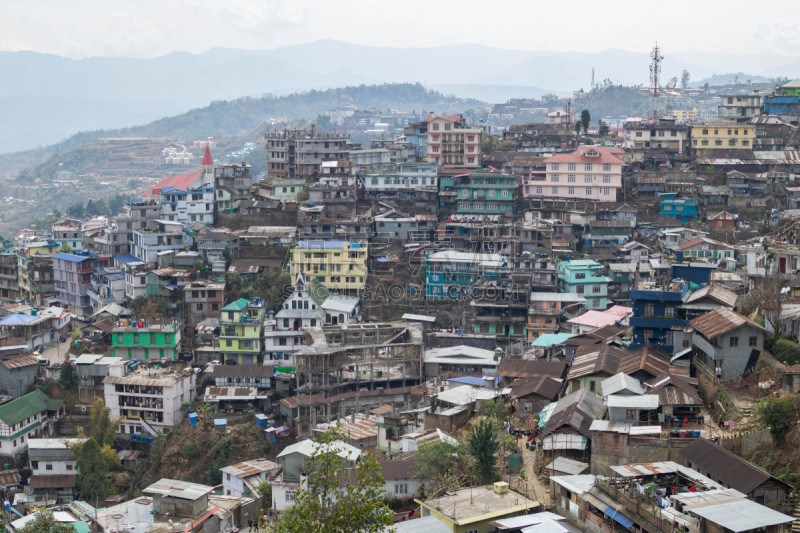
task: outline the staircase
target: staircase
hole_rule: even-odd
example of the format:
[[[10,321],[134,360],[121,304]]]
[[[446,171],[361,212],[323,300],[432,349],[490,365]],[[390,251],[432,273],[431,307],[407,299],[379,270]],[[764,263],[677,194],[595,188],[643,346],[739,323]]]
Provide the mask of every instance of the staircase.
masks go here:
[[[797,500],[793,509],[792,516],[795,520],[792,524],[791,533],[800,533],[800,500]]]

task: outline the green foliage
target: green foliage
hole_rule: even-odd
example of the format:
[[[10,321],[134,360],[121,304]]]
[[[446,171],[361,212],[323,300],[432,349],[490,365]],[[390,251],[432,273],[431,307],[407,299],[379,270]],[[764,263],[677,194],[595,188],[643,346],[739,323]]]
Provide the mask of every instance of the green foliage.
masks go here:
[[[800,345],[789,339],[777,339],[774,342],[770,349],[770,350],[777,359],[788,365],[800,363]]]
[[[58,381],[58,385],[61,389],[69,391],[75,390],[78,386],[79,382],[79,376],[75,365],[71,363],[66,363],[61,366]]]
[[[478,412],[482,416],[495,419],[498,423],[498,426],[503,424],[510,416],[512,411],[511,405],[506,403],[502,398],[499,397],[492,400],[485,401],[481,403],[481,406]]]
[[[608,135],[610,130],[608,124],[604,121],[602,119],[598,121],[598,133],[600,136],[604,136]]]
[[[691,77],[689,71],[685,69],[682,71],[681,78],[681,86],[684,90],[689,88],[689,85]]]
[[[192,442],[189,442],[182,445],[181,448],[181,456],[188,460],[192,460],[197,458],[200,453],[199,449],[196,444]]]
[[[99,445],[113,445],[116,431],[116,423],[110,419],[110,409],[104,403],[102,399],[97,399],[93,404],[90,410],[90,420],[89,437],[93,439]]]
[[[466,440],[459,439],[454,442],[442,440],[434,440],[419,447],[414,475],[416,479],[430,481],[432,485],[432,492],[454,489],[468,483],[473,477],[473,459],[469,452],[469,447]]]
[[[757,404],[755,412],[755,420],[763,427],[769,428],[769,431],[776,443],[781,444],[795,423],[797,418],[798,411],[797,398],[790,396],[784,396],[779,398],[771,397],[764,398]]]
[[[474,427],[469,439],[469,450],[475,461],[475,470],[480,484],[485,484],[493,482],[497,478],[498,472],[496,455],[499,445],[496,424],[490,419],[482,418]]]
[[[130,306],[133,317],[145,319],[158,319],[164,317],[169,313],[170,303],[167,299],[154,296],[140,296],[131,301]]]
[[[215,451],[209,463],[207,476],[208,478],[208,483],[213,486],[220,484],[222,481],[222,477],[220,469],[228,465],[228,461],[230,453],[232,442],[230,438],[226,437],[220,440],[219,445]]]
[[[333,429],[314,439],[319,445],[305,465],[309,474],[308,485],[297,490],[294,504],[275,522],[266,527],[269,533],[292,533],[296,532],[323,533],[373,533],[393,531],[394,513],[383,501],[384,483],[377,460],[365,451],[359,459],[357,468],[349,470],[350,461],[336,454],[337,434]],[[349,481],[343,483],[343,477]]]
[[[260,482],[256,487],[256,489],[264,500],[267,502],[267,506],[270,507],[272,498],[272,486],[269,481],[265,479]]]
[[[587,133],[591,120],[591,116],[589,110],[584,108],[581,112],[580,122],[583,128],[584,133]]]
[[[109,472],[101,448],[94,438],[89,438],[81,447],[76,466],[79,473],[78,485],[80,498],[95,506],[103,503],[106,497],[114,492],[108,477]]]
[[[57,522],[53,517],[53,510],[45,510],[37,514],[34,519],[26,523],[22,528],[17,530],[17,533],[75,533],[72,525],[68,523]]]
[[[228,303],[241,298],[251,299],[255,297],[267,297],[270,310],[278,311],[287,293],[287,289],[291,284],[291,278],[288,273],[275,269],[264,269],[256,277],[245,279],[238,273],[226,273],[226,299]]]

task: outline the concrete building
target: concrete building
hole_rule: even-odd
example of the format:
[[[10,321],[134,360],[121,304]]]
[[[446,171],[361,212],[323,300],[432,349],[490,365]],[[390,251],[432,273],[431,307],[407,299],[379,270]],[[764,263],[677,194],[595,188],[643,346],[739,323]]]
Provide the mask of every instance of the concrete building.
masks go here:
[[[266,143],[267,171],[269,178],[284,179],[301,179],[305,180],[320,172],[322,161],[345,160],[350,148],[350,141],[349,136],[340,134],[318,134],[313,126],[310,130],[286,130],[279,132],[265,134]]]
[[[251,300],[241,298],[223,307],[221,311],[220,326],[221,330],[219,344],[220,359],[225,362],[234,360],[236,364],[257,365],[263,364],[263,329],[267,302],[261,298],[255,298]]]
[[[281,470],[281,465],[263,458],[244,461],[220,469],[222,476],[223,494],[227,496],[243,497],[248,498],[259,498],[264,495],[257,489],[260,483],[276,475]]]
[[[229,212],[237,200],[249,198],[250,189],[253,184],[253,180],[250,174],[251,166],[244,163],[239,164],[226,164],[220,165],[213,169],[213,180],[216,202],[216,209],[217,213]],[[203,183],[208,183],[211,181],[207,181]]]
[[[58,253],[58,245],[52,242],[41,242],[30,245],[17,253],[17,268],[19,295],[31,304],[44,305],[47,300],[55,296],[55,289],[52,256]]]
[[[457,213],[462,214],[482,214],[511,216],[515,212],[518,187],[518,176],[493,172],[472,172],[468,174],[455,177],[454,187],[457,192]]]
[[[673,290],[630,290],[630,296],[633,301],[633,315],[628,321],[633,330],[630,348],[635,350],[649,344],[667,353],[673,353],[674,345],[674,329],[687,326],[686,314],[682,307],[683,303],[689,292],[689,286],[687,282],[674,284]],[[679,346],[679,351],[685,349]]]
[[[365,196],[372,197],[412,197],[415,189],[428,187],[438,190],[438,178],[435,164],[423,163],[400,163],[395,167],[379,172],[371,173],[363,176],[362,181]]]
[[[428,161],[435,163],[439,166],[450,165],[460,167],[481,167],[481,140],[482,128],[466,127],[466,121],[462,115],[432,115],[427,116],[427,151]]]
[[[53,271],[56,296],[59,303],[70,309],[77,315],[91,315],[93,310],[89,294],[91,276],[95,268],[102,266],[104,262],[108,262],[111,258],[101,258],[89,252],[82,252],[78,254],[60,253],[53,256]]]
[[[52,225],[52,235],[53,241],[57,243],[60,248],[66,245],[72,252],[77,252],[83,250],[83,233],[82,228],[83,224],[80,220],[74,219],[62,219]]]
[[[507,257],[497,254],[469,253],[450,250],[431,253],[425,260],[426,274],[425,297],[432,299],[459,299],[466,295],[473,284],[482,279],[493,280],[499,280],[507,277],[511,270]]]
[[[0,254],[0,301],[8,302],[12,302],[20,297],[19,282],[17,271],[17,266],[18,260],[16,255],[11,253]]]
[[[566,310],[574,314],[579,308],[587,303],[587,299],[576,293],[531,292],[528,310],[528,317],[526,329],[528,341],[534,342],[541,334],[556,334],[561,330],[562,316]]]
[[[181,337],[181,324],[177,322],[165,322],[135,321],[122,320],[122,325],[113,329],[111,334],[112,346],[110,353],[112,357],[123,357],[129,360],[136,359],[140,361],[170,361],[177,360]]]
[[[756,135],[754,126],[729,122],[721,122],[695,125],[691,125],[691,133],[692,151],[696,154],[710,149],[741,150],[752,150]]]
[[[557,266],[558,270],[559,292],[576,294],[586,298],[586,309],[605,310],[608,306],[608,286],[612,279],[602,274],[603,266],[592,258],[559,262]]]
[[[179,222],[187,226],[193,222],[198,222],[208,225],[213,225],[215,220],[215,194],[213,183],[209,183],[196,188],[186,189],[174,187],[165,187],[161,189],[161,198],[162,212],[161,219],[169,221]]]
[[[547,159],[545,179],[531,179],[528,184],[523,186],[523,197],[533,200],[546,200],[565,199],[592,200],[598,202],[616,202],[622,191],[622,169],[624,162],[620,159],[621,149],[596,146],[581,146],[574,152],[557,154]]]
[[[322,241],[316,240],[301,240],[296,247],[290,250],[289,267],[289,272],[292,276],[302,273],[307,280],[316,280],[332,291],[352,295],[358,295],[365,287],[368,274],[368,244],[364,242],[352,242],[337,240]]]
[[[695,330],[692,336],[692,344],[697,353],[696,359],[713,372],[718,367],[722,368],[722,380],[729,380],[747,376],[754,371],[764,344],[765,329],[754,321],[726,307],[720,307],[690,321],[689,325]]]
[[[663,119],[656,122],[626,122],[623,145],[630,155],[631,161],[638,162],[653,158],[658,154],[665,154],[671,156],[688,156],[689,142],[689,127],[684,124],[677,124],[672,120]]]
[[[194,327],[202,321],[209,317],[216,318],[220,317],[224,301],[225,283],[208,281],[195,281],[187,284],[183,287],[183,295],[186,321],[187,325]]]
[[[63,401],[51,399],[40,390],[36,390],[0,406],[0,456],[9,457],[15,457],[27,448],[30,439],[52,434],[54,422],[64,413]]]
[[[75,493],[77,469],[76,464],[76,458],[71,448],[74,445],[83,443],[86,439],[31,438],[28,442],[28,450],[29,466],[32,472],[28,482],[34,499],[43,498],[47,501],[53,501],[57,504],[65,504],[72,503]]]
[[[725,94],[721,95],[722,103],[718,107],[718,118],[722,121],[749,122],[752,118],[761,114],[762,110],[762,97],[758,92],[747,94]]]
[[[194,399],[196,393],[197,375],[193,369],[185,371],[169,372],[161,371],[141,371],[121,377],[110,376],[103,379],[104,404],[111,409],[110,418],[119,422],[118,434],[140,434],[155,435],[161,433],[168,433],[182,418],[181,405]]]
[[[89,286],[86,293],[92,310],[91,314],[112,303],[120,304],[125,301],[125,275],[121,269],[112,267],[99,267],[94,269],[89,278]]]
[[[182,223],[162,220],[156,220],[154,226],[132,231],[132,240],[130,244],[130,254],[144,262],[158,264],[158,254],[167,251],[182,251],[187,238],[184,232]]]

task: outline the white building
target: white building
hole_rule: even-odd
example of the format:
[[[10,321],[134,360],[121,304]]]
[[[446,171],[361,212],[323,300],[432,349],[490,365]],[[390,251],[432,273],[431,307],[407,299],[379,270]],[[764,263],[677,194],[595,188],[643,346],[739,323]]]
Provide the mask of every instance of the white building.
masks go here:
[[[153,263],[157,263],[158,257],[158,253],[171,250],[176,251],[183,250],[185,239],[182,223],[178,222],[162,220],[157,220],[154,228],[145,228],[133,231],[131,246],[131,254],[135,257],[145,262]]]
[[[395,194],[405,191],[412,191],[421,187],[438,188],[438,176],[436,164],[420,163],[408,163],[399,165],[394,169],[383,172],[369,174],[363,178],[363,185],[366,195],[386,195]]]
[[[122,434],[142,434],[155,435],[159,433],[166,433],[181,420],[180,406],[185,402],[190,402],[195,398],[197,374],[193,371],[183,372],[141,372],[123,377],[109,376],[103,380],[105,404],[111,409],[111,419],[119,419],[118,432]]]
[[[0,456],[13,457],[27,448],[29,439],[51,434],[53,422],[63,413],[63,401],[51,399],[38,389],[28,394],[0,406]]]
[[[187,225],[193,222],[198,222],[209,225],[213,225],[215,212],[215,199],[213,183],[190,189],[183,189],[175,187],[162,187],[161,192],[162,219],[168,221],[175,221]]]
[[[258,490],[258,485],[262,482],[270,477],[274,477],[280,470],[281,465],[263,458],[240,462],[220,469],[222,474],[223,494],[228,496],[258,498],[262,496]]]
[[[54,499],[59,503],[68,503],[72,501],[77,471],[76,466],[76,458],[72,450],[72,446],[84,442],[86,439],[64,439],[48,438],[44,439],[32,438],[28,443],[29,464],[32,474],[29,481],[29,485],[34,495],[45,495],[50,499]]]

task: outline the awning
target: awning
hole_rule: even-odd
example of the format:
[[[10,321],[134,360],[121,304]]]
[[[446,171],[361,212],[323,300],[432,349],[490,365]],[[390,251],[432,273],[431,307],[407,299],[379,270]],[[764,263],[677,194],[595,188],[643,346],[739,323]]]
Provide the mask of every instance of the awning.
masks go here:
[[[630,528],[633,524],[632,520],[631,520],[612,507],[608,506],[604,511],[604,514],[620,524],[626,528]]]

